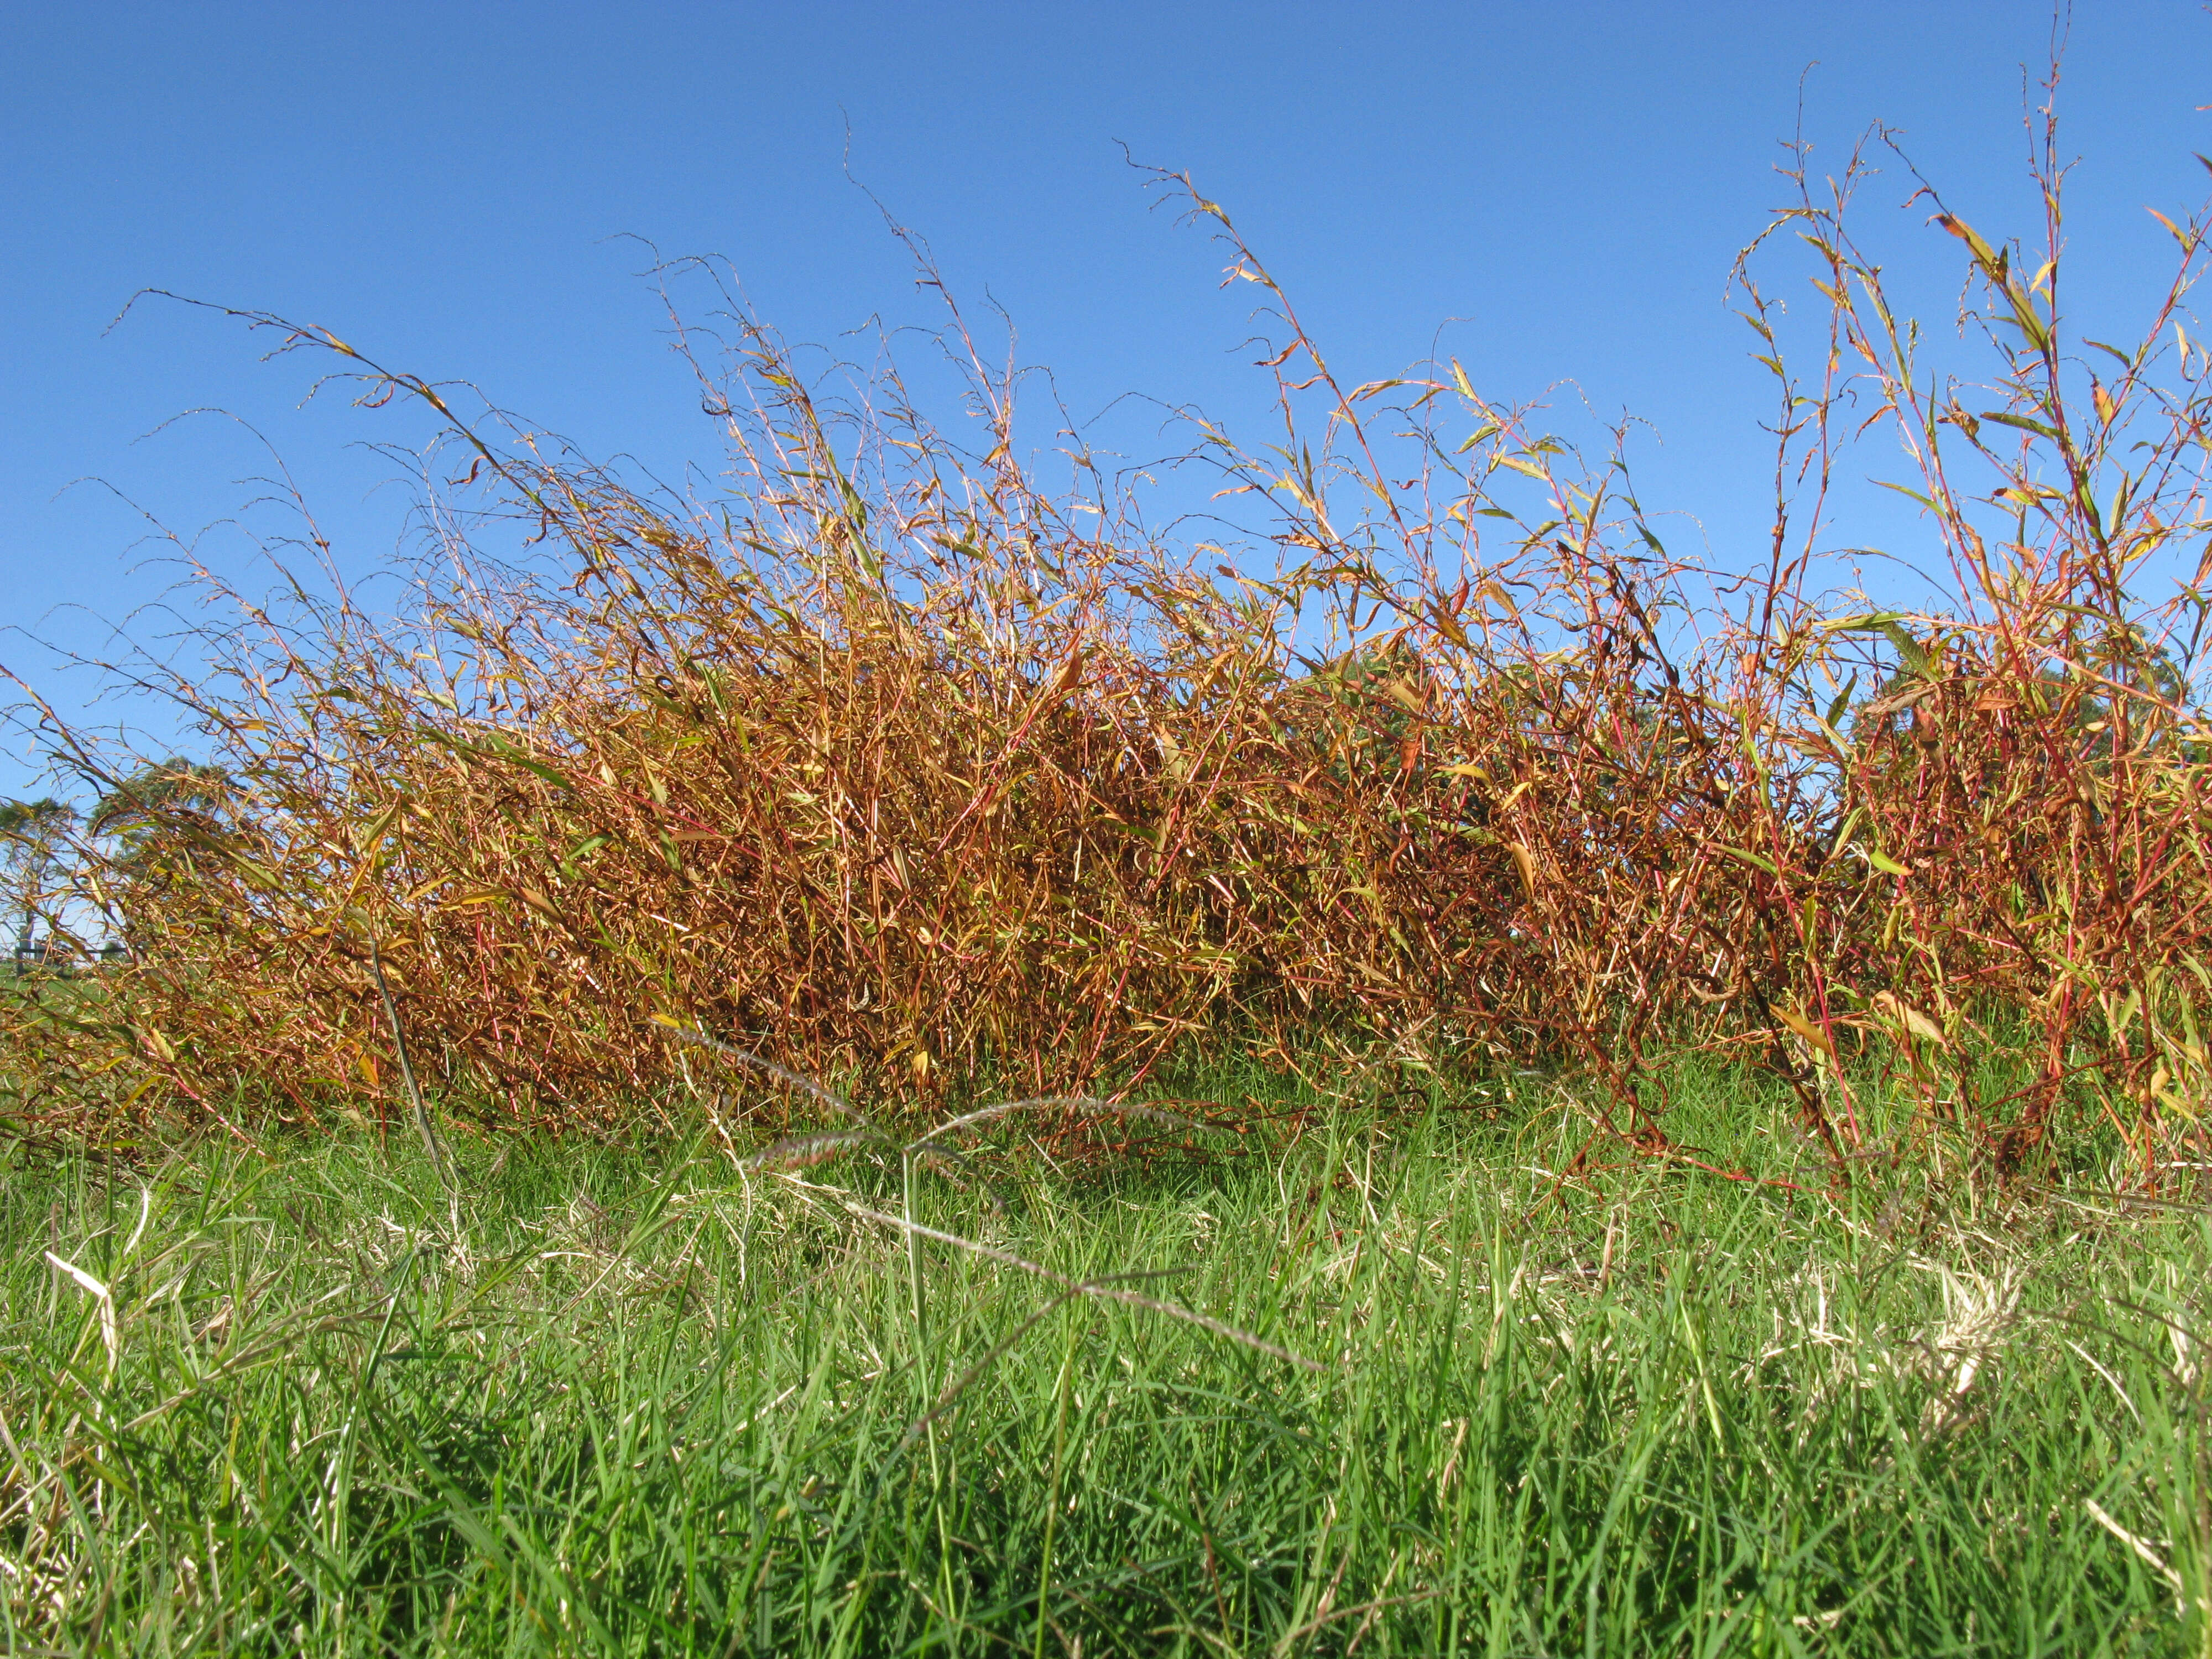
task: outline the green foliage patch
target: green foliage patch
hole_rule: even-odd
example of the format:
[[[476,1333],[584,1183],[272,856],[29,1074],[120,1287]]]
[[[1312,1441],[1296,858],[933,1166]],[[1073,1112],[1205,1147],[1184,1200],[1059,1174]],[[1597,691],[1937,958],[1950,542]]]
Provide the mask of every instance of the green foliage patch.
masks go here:
[[[924,1241],[927,1323],[915,1321],[901,1230],[854,1214],[900,1209],[899,1170],[859,1158],[778,1175],[700,1139],[687,1150],[462,1140],[460,1230],[434,1170],[413,1141],[303,1136],[252,1149],[208,1143],[142,1172],[73,1161],[0,1176],[0,1644],[20,1653],[2086,1654],[2196,1651],[2212,1592],[2200,1372],[2212,1230],[2193,1207],[2107,1199],[2092,1182],[2000,1195],[1917,1175],[1827,1195],[1824,1155],[1735,1085],[1685,1089],[1683,1124],[1729,1117],[1771,1156],[1733,1182],[1673,1161],[1566,1172],[1589,1129],[1557,1083],[1522,1079],[1520,1096],[1458,1095],[1395,1116],[1293,1098],[1282,1134],[1238,1138],[1242,1156],[1152,1158],[1064,1173],[1006,1145],[980,1156],[1009,1205],[933,1180],[914,1189],[918,1221],[1079,1281],[1111,1276],[1315,1363],[1311,1370],[1138,1305],[1079,1296],[972,1249]],[[1218,1075],[1217,1096],[1250,1097],[1251,1078]]]

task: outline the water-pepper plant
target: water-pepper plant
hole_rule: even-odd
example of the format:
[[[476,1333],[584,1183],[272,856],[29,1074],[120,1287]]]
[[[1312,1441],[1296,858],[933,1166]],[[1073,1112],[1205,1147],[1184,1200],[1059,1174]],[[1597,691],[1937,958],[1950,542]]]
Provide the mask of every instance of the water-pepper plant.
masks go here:
[[[489,1127],[605,1127],[681,1081],[672,1023],[927,1119],[997,1089],[1125,1097],[1184,1059],[1233,1054],[1274,1065],[1566,1070],[1586,1082],[1595,1139],[1711,1163],[1671,1130],[1664,1056],[1703,1048],[1781,1076],[1840,1181],[1866,1157],[1948,1147],[1981,1169],[2028,1168],[2101,1124],[2150,1178],[2212,1084],[2212,818],[2198,711],[2209,356],[2188,309],[2208,219],[2172,219],[2173,280],[2121,345],[2087,337],[2061,307],[2063,168],[2045,129],[2040,223],[2008,240],[1926,192],[1927,234],[1960,262],[1979,378],[1930,363],[1854,227],[1865,155],[1830,179],[1811,174],[1737,271],[1737,300],[1777,387],[1778,495],[1770,541],[1745,568],[1671,550],[1636,495],[1625,447],[1575,447],[1444,359],[1382,383],[1344,382],[1231,216],[1176,174],[1156,177],[1228,251],[1231,287],[1257,300],[1284,424],[1261,444],[1198,421],[1194,451],[1249,531],[1240,551],[1152,532],[1138,498],[1079,452],[1065,489],[1028,454],[1012,379],[954,329],[972,441],[930,422],[895,374],[824,381],[746,311],[726,353],[691,356],[729,462],[711,489],[666,489],[454,410],[443,392],[320,329],[240,315],[355,379],[364,403],[425,406],[447,431],[409,604],[375,611],[326,582],[249,598],[213,581],[200,666],[163,683],[197,727],[196,789],[156,787],[161,766],[50,722],[48,735],[129,834],[83,833],[58,927],[119,932],[131,951],[94,988],[9,1000],[4,1082],[27,1133],[163,1120],[383,1121],[401,1111],[376,963],[429,1092]],[[1837,467],[1874,440],[1915,512],[1930,590],[1904,600],[1838,580]],[[1918,1127],[1876,1146],[1860,1103],[1876,1083],[1914,1092]]]

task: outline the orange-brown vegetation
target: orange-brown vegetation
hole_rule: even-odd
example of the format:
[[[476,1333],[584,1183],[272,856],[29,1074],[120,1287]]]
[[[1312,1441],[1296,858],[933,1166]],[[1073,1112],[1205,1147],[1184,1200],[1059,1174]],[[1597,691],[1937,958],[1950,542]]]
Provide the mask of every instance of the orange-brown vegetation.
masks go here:
[[[228,792],[147,790],[132,763],[71,738],[80,767],[125,797],[80,880],[125,927],[135,958],[100,1000],[20,1013],[10,1061],[33,1115],[269,1109],[294,1119],[390,1108],[392,1043],[369,975],[375,946],[419,1063],[457,1109],[518,1125],[600,1123],[677,1082],[688,1057],[663,1027],[696,1028],[883,1100],[926,1103],[986,1076],[1039,1089],[1130,1087],[1176,1054],[1232,1048],[1287,1064],[1336,1055],[1450,1069],[1545,1055],[1587,1078],[1589,1104],[1641,1147],[1669,1146],[1657,1058],[1703,1044],[1778,1070],[1841,1168],[1863,1145],[1860,1091],[1885,1076],[2002,1163],[2042,1155],[2064,1128],[2109,1123],[2148,1170],[2206,1100],[2212,947],[2207,776],[2191,705],[2209,360],[2185,324],[2204,222],[2175,227],[2180,270],[2165,307],[2125,349],[2074,342],[2057,311],[2057,168],[2040,252],[1996,247],[1948,215],[1996,368],[1978,390],[1927,371],[1832,195],[1806,191],[1777,229],[1810,247],[1832,324],[1809,381],[1784,364],[1770,307],[1747,275],[1738,290],[1778,379],[1781,502],[1763,568],[1717,572],[1662,549],[1615,457],[1586,466],[1523,410],[1486,400],[1456,364],[1382,386],[1342,386],[1224,215],[1193,197],[1276,326],[1285,436],[1260,452],[1202,428],[1198,452],[1273,515],[1274,568],[1147,536],[1109,481],[1082,471],[1057,492],[1018,458],[1011,381],[974,368],[981,452],[958,450],[883,379],[843,423],[767,331],[753,326],[702,380],[729,434],[733,471],[714,499],[656,492],[526,446],[482,446],[408,615],[378,623],[343,598],[245,606],[185,696]],[[1866,428],[1902,439],[1948,601],[1893,613],[1835,589],[1822,509],[1840,447]],[[346,355],[375,397],[440,395],[305,329],[287,339]],[[537,554],[518,567],[471,550],[499,522],[522,525]]]

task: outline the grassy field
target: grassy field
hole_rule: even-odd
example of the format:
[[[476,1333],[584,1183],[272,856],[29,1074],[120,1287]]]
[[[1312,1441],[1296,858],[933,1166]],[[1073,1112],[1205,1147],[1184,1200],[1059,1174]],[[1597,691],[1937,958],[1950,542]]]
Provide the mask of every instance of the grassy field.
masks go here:
[[[2212,1231],[2193,1209],[2121,1206],[2083,1185],[1992,1199],[1872,1178],[1844,1200],[1650,1163],[1560,1188],[1554,1178],[1588,1132],[1551,1084],[1527,1080],[1520,1095],[1407,1116],[1341,1108],[1230,1140],[1235,1156],[1094,1161],[1075,1170],[1005,1144],[1006,1215],[933,1178],[915,1193],[920,1219],[1075,1279],[1152,1271],[1111,1287],[1173,1303],[1310,1361],[1311,1370],[1164,1311],[1083,1294],[971,1249],[925,1244],[919,1322],[904,1235],[854,1210],[898,1211],[900,1174],[854,1158],[782,1176],[744,1170],[713,1140],[644,1156],[581,1143],[462,1143],[459,1234],[431,1166],[401,1137],[194,1147],[143,1171],[15,1160],[0,1184],[0,1608],[8,1653],[243,1653],[2090,1654],[2200,1651],[2211,1583],[2199,1348]],[[1680,1121],[1725,1112],[1778,1177],[1821,1167],[1775,1111],[1717,1081]]]
[[[2212,268],[2212,202],[2182,215],[2163,297],[2092,337],[2058,304],[2066,161],[2050,106],[2029,120],[2037,215],[2021,234],[1912,199],[1958,272],[1960,355],[1914,320],[1850,205],[1900,153],[1784,151],[1783,203],[1729,277],[1777,394],[1772,532],[1744,567],[1639,487],[1640,423],[1505,396],[1440,353],[1364,386],[1338,380],[1257,250],[1188,174],[1141,173],[1229,258],[1273,395],[1264,443],[1170,403],[1160,460],[1095,457],[1042,380],[961,319],[823,356],[786,343],[732,284],[674,332],[721,457],[665,484],[619,447],[603,463],[318,328],[230,311],[276,356],[310,351],[362,407],[427,410],[440,436],[379,428],[415,494],[395,558],[367,565],[301,520],[256,544],[298,569],[234,588],[185,541],[156,632],[75,666],[167,712],[78,730],[19,679],[11,718],[57,794],[0,805],[0,900],[94,974],[0,981],[0,1642],[9,1654],[1571,1655],[2212,1654],[2212,1491],[2204,1399],[2212,1217],[2212,717],[2206,714],[2212,375],[2190,304]],[[1212,1127],[1006,1115],[901,1148],[804,1078],[841,1074],[909,1133],[987,1074],[1049,1092],[1166,1078],[1199,1054],[1312,1064],[1345,1097],[1232,1069],[1176,1082]],[[1925,516],[1905,542],[1859,526],[1858,440],[1882,473]],[[763,1154],[763,1075],[826,1111],[811,1139]],[[1474,1065],[1534,1068],[1442,1096],[1365,1082]],[[1213,492],[1200,516],[1152,491],[1182,465]],[[1703,1065],[1656,1089],[1646,1060],[1670,1051]]]

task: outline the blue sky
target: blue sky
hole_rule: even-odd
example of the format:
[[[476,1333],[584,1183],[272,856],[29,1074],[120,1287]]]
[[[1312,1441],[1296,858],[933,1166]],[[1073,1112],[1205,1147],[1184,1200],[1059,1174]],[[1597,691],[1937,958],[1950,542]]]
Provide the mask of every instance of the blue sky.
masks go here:
[[[204,541],[210,560],[252,586],[249,546],[219,526],[252,499],[269,462],[240,424],[187,410],[227,410],[281,453],[354,576],[372,572],[402,538],[409,495],[369,443],[422,441],[416,416],[303,399],[314,372],[206,312],[124,302],[149,286],[325,325],[399,368],[467,381],[585,449],[674,471],[714,445],[668,343],[641,250],[727,255],[761,313],[800,341],[933,315],[853,173],[930,242],[957,289],[1002,305],[1079,416],[1128,393],[1199,405],[1256,434],[1267,386],[1245,349],[1250,290],[1219,290],[1220,252],[1150,203],[1121,155],[1190,170],[1265,254],[1340,367],[1357,377],[1396,371],[1443,341],[1492,396],[1557,396],[1642,417],[1642,495],[1727,562],[1764,530],[1768,386],[1723,298],[1731,258],[1785,195],[1773,171],[1804,93],[1805,131],[1832,163],[1870,121],[1890,122],[1955,208],[1992,235],[2031,230],[2021,76],[2044,58],[2051,14],[2037,3],[894,5],[28,5],[0,9],[0,624],[82,647],[118,620],[154,635],[167,572],[149,562],[138,507]],[[2073,311],[2088,332],[2124,336],[2163,271],[2168,244],[2142,208],[2193,205],[2212,140],[2212,19],[2181,0],[2098,0],[2075,16],[2063,105],[2075,173]],[[1870,233],[1933,321],[1950,316],[1960,259],[1893,174],[1868,195]],[[90,688],[12,631],[0,659],[73,709]],[[0,793],[23,787],[21,753],[0,758]]]

